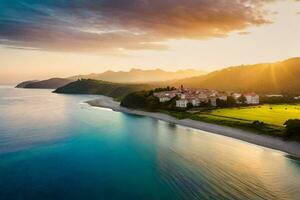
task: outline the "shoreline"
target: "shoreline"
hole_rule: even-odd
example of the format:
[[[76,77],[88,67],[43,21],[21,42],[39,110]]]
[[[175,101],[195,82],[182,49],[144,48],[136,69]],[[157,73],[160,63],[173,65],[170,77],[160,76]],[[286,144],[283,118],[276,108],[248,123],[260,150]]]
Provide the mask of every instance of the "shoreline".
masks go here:
[[[148,117],[183,126],[212,133],[213,134],[217,134],[236,139],[261,146],[281,151],[291,155],[293,157],[300,158],[300,143],[295,141],[286,141],[279,138],[258,134],[257,133],[240,129],[203,122],[190,119],[185,119],[181,120],[165,114],[161,113],[156,113],[130,109],[119,106],[119,102],[114,101],[111,97],[101,96],[96,99],[85,102],[91,106],[107,108],[114,110],[113,111],[142,116]]]

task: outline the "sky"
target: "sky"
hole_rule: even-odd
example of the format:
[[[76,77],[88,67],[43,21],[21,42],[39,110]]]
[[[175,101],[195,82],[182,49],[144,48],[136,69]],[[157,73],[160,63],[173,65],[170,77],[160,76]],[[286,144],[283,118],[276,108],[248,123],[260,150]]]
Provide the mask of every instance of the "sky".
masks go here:
[[[132,68],[150,69],[159,68],[170,71],[192,68],[209,72],[228,66],[266,62],[273,62],[300,56],[300,0],[294,0],[131,0],[41,0],[0,0],[0,84],[13,84],[25,80],[39,80],[54,77],[65,77],[80,74],[98,73],[108,70],[128,70]]]

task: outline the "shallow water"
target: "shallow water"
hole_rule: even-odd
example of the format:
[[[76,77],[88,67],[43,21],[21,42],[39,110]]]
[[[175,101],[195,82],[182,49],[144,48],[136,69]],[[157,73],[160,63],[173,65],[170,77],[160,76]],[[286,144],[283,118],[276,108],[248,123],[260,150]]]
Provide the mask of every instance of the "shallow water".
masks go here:
[[[31,90],[7,88],[3,87],[0,90],[0,199],[142,199],[231,199],[285,199],[289,200],[300,199],[300,162],[289,158],[284,153],[226,137],[170,124],[149,118],[130,115],[114,112],[110,110],[91,107],[81,102],[95,98],[95,96],[63,95],[54,94],[49,90]]]

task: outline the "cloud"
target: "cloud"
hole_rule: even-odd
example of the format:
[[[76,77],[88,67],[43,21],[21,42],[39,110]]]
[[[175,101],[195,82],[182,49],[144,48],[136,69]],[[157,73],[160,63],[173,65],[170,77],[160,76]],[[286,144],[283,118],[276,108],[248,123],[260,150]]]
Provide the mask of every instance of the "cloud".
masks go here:
[[[148,49],[162,50],[168,48],[160,42],[172,39],[205,39],[213,37],[224,37],[231,32],[236,31],[241,31],[250,26],[256,26],[268,23],[267,13],[264,9],[265,5],[273,0],[84,0],[86,1],[78,0],[71,1],[59,0],[54,1],[52,0],[0,0],[0,44],[10,47],[47,50],[54,51],[91,52],[104,52],[115,51],[119,49],[128,49],[133,50]]]
[[[251,33],[247,31],[246,31],[242,31],[237,33],[240,35],[247,35]]]

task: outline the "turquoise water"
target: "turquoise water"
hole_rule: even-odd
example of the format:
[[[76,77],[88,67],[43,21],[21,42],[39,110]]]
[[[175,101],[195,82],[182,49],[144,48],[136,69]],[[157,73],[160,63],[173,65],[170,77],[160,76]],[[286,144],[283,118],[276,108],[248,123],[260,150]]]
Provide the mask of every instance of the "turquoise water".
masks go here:
[[[2,87],[0,91],[0,199],[44,199],[151,199],[214,199],[218,200],[249,199],[285,199],[289,200],[300,199],[300,163],[287,157],[281,152],[261,147],[237,140],[221,136],[170,124],[149,118],[130,115],[114,112],[106,109],[94,108],[82,103],[97,97],[93,96],[61,95],[52,93],[48,90],[33,90],[17,89]]]

